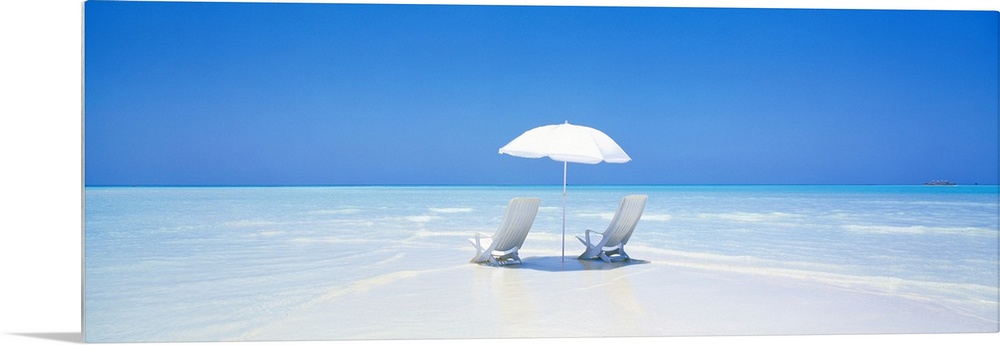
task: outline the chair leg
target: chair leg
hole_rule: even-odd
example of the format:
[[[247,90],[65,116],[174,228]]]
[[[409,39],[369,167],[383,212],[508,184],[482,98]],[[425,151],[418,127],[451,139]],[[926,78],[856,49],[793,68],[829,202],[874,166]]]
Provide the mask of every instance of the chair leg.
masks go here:
[[[607,262],[611,262],[611,256],[616,255],[616,254],[621,257],[623,261],[630,261],[631,259],[629,255],[621,248],[617,248],[609,251],[601,251],[599,255],[598,255],[603,261]]]
[[[610,257],[609,257],[602,251],[599,255],[599,256],[604,262],[608,262],[608,264],[611,260]]]

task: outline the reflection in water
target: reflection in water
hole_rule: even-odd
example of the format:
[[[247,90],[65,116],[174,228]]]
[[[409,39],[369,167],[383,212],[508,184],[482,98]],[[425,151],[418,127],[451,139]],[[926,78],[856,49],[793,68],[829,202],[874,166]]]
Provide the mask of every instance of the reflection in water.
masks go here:
[[[637,295],[631,280],[633,275],[649,271],[644,269],[618,269],[630,266],[648,264],[648,261],[634,260],[627,262],[616,261],[609,263],[598,260],[578,260],[574,258],[563,261],[560,256],[523,258],[523,264],[498,267],[483,266],[476,269],[475,282],[475,305],[489,309],[476,312],[504,336],[538,336],[550,334],[552,322],[573,324],[581,332],[590,336],[611,335],[640,335],[647,331],[647,311]],[[539,285],[538,281],[546,281],[545,285]]]

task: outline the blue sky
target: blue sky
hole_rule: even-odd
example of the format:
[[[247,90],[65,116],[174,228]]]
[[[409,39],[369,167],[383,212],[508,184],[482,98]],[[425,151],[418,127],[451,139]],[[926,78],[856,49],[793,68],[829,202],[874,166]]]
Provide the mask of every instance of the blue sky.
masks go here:
[[[548,159],[526,159],[497,154],[498,148],[529,128],[566,121],[598,128],[614,138],[634,160],[625,164],[569,165],[569,184],[917,184],[938,178],[966,184],[998,182],[998,16],[996,11],[892,11],[655,8],[105,2],[85,2],[84,164],[86,185],[484,184],[560,184],[562,164]]]

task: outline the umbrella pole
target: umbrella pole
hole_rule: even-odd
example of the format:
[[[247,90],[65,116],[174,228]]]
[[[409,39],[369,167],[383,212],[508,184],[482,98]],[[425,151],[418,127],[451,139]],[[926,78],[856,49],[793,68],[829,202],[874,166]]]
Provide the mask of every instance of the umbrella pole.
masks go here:
[[[562,261],[565,262],[565,234],[566,212],[566,188],[567,166],[567,162],[564,161],[563,187],[562,202],[563,202],[562,225]]]

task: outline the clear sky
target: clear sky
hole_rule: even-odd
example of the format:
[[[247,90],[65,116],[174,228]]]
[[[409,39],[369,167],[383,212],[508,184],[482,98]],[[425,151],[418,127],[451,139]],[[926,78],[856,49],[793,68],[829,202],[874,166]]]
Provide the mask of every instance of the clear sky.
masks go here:
[[[901,11],[481,6],[103,2],[87,1],[85,5],[84,163],[86,185],[486,184],[561,184],[563,164],[547,159],[527,159],[498,154],[497,149],[530,128],[567,121],[600,129],[615,139],[634,160],[626,164],[569,165],[569,184],[917,184],[939,178],[966,184],[998,183],[998,13],[994,11]]]

